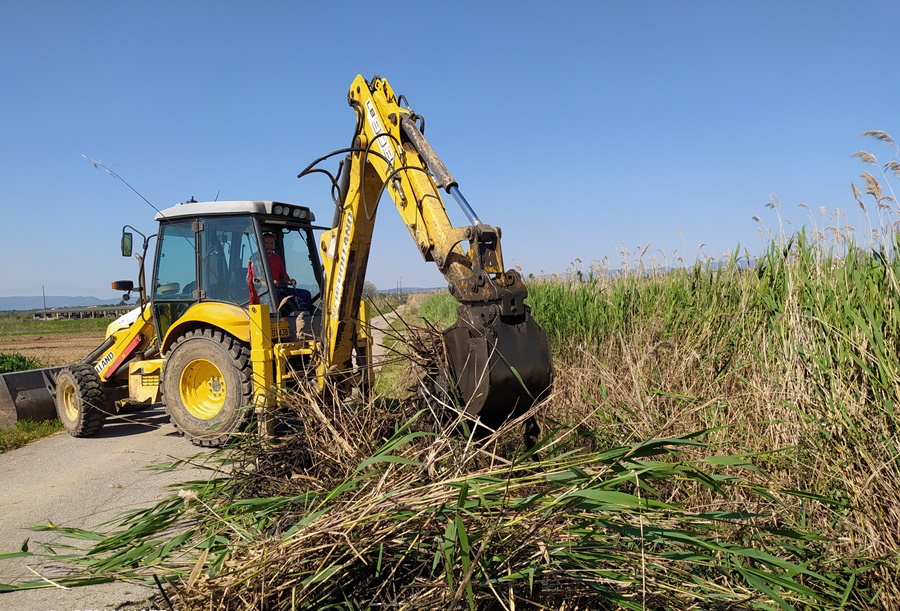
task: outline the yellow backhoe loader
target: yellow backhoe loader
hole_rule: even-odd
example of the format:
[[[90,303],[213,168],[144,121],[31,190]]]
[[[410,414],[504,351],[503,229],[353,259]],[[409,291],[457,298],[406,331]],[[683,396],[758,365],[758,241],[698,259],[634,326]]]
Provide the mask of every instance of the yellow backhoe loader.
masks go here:
[[[319,227],[310,208],[274,201],[186,202],[158,212],[158,234],[147,237],[128,225],[122,231],[122,254],[139,260],[138,282],[114,281],[113,289],[140,295],[138,306],[109,325],[105,341],[78,365],[11,375],[0,386],[0,408],[11,421],[54,408],[68,432],[77,437],[98,433],[108,416],[126,407],[163,402],[174,426],[198,445],[220,445],[256,415],[264,431],[271,426],[271,415],[293,388],[302,385],[318,393],[322,401],[345,400],[350,393],[366,394],[371,383],[371,342],[368,307],[361,297],[379,199],[387,191],[424,259],[435,264],[448,281],[450,291],[460,303],[457,322],[443,336],[450,373],[447,387],[468,415],[491,428],[526,411],[549,391],[553,377],[547,336],[533,320],[525,303],[527,290],[518,271],[503,269],[499,229],[483,223],[459,191],[458,184],[424,138],[424,120],[378,76],[369,81],[358,75],[347,98],[357,117],[351,146],[319,158],[298,176],[323,173],[330,178],[336,210],[330,227]],[[452,195],[468,219],[468,226],[452,226],[440,192]],[[147,285],[145,269],[148,247],[155,238],[155,254]],[[335,173],[320,168],[326,159],[340,159]],[[135,233],[143,239],[136,249]]]

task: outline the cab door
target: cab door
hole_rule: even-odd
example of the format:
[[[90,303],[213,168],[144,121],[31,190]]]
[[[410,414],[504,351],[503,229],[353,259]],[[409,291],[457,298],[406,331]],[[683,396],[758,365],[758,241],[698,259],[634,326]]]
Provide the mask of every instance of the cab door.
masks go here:
[[[198,290],[198,271],[199,255],[197,247],[199,231],[202,225],[193,219],[161,223],[158,239],[155,269],[150,294],[156,319],[158,337],[163,338],[169,327],[194,303],[203,297],[203,291]]]

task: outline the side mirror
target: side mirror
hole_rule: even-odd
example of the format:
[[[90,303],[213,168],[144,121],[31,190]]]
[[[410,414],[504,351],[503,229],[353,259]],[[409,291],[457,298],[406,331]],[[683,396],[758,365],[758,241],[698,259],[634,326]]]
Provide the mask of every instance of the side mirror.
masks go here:
[[[130,292],[134,289],[134,285],[133,281],[129,280],[121,280],[119,281],[113,281],[111,284],[111,288],[116,291],[125,293],[123,296],[123,301],[128,301],[130,298]]]
[[[122,256],[127,257],[132,256],[133,242],[133,234],[129,232],[123,232],[121,240],[121,248]]]

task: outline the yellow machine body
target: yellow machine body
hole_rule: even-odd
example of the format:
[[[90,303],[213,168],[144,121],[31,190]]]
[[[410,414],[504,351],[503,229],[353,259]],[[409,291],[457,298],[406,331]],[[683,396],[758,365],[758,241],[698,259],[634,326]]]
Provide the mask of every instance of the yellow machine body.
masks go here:
[[[0,410],[15,411],[30,401],[46,402],[43,394],[37,399],[18,386],[42,386],[70,434],[83,437],[97,432],[107,416],[126,406],[141,406],[163,401],[174,425],[199,445],[219,445],[241,430],[255,412],[265,433],[271,431],[271,415],[298,387],[324,401],[344,401],[351,392],[366,398],[372,383],[372,346],[368,305],[361,297],[380,198],[388,194],[424,260],[436,264],[460,304],[457,323],[444,334],[454,381],[451,385],[466,412],[490,428],[522,413],[548,392],[553,376],[547,336],[533,321],[524,302],[528,292],[517,270],[504,270],[499,229],[482,222],[459,191],[457,183],[424,138],[424,120],[397,96],[385,79],[355,77],[347,98],[356,115],[356,130],[350,145],[331,184],[336,213],[330,227],[314,226],[315,216],[308,207],[273,201],[186,202],[158,212],[159,233],[143,240],[138,284],[117,280],[112,287],[126,292],[139,291],[140,306],[109,325],[106,341],[77,365],[0,383]],[[456,228],[449,218],[441,192],[455,199],[471,223]],[[144,264],[150,239],[157,239],[151,278],[145,278]],[[134,228],[125,227],[122,238],[122,255],[132,256]],[[300,173],[300,177],[322,171],[315,167],[325,156]]]

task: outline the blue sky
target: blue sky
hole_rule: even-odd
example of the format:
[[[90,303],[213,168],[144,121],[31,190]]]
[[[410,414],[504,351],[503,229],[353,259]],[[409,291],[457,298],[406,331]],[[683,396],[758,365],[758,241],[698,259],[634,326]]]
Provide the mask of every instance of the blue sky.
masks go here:
[[[563,273],[580,259],[583,267],[604,259],[617,268],[625,251],[670,263],[703,255],[718,258],[739,246],[758,253],[767,241],[758,234],[777,227],[778,217],[765,206],[774,193],[793,228],[819,220],[819,208],[847,210],[847,225],[862,226],[849,186],[866,167],[850,154],[864,148],[888,162],[894,151],[858,134],[875,128],[900,137],[900,83],[894,67],[900,4],[893,2],[764,1],[760,2],[424,2],[408,5],[362,2],[81,2],[0,0],[0,239],[5,257],[0,269],[0,296],[41,294],[116,297],[108,282],[136,277],[136,263],[118,255],[119,232],[126,223],[152,234],[154,211],[122,183],[94,167],[83,156],[106,163],[159,209],[190,199],[274,199],[311,206],[326,223],[333,210],[324,178],[297,180],[296,174],[316,157],[350,144],[355,116],[346,103],[346,91],[356,74],[384,76],[426,120],[426,135],[483,221],[502,228],[505,263],[527,273]],[[444,285],[440,274],[420,257],[394,209],[382,205],[367,277],[380,288]],[[465,222],[450,198],[451,218]]]

